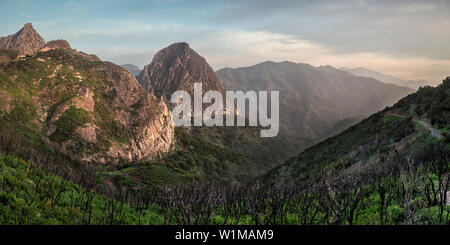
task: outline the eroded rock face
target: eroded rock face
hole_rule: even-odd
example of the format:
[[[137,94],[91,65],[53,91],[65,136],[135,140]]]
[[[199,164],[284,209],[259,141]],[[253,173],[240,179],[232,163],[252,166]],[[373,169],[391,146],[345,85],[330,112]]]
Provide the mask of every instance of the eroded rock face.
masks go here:
[[[102,61],[96,55],[92,54],[88,54],[81,51],[77,51],[76,49],[72,49],[68,41],[60,39],[58,40],[54,40],[47,42],[47,44],[38,51],[42,52],[46,52],[55,49],[65,49],[75,53],[89,60],[94,61]]]
[[[166,105],[163,101],[148,93],[140,87],[137,81],[129,72],[122,68],[109,62],[105,62],[104,70],[107,75],[108,79],[114,82],[113,86],[109,88],[115,96],[114,103],[117,119],[126,129],[132,132],[132,138],[127,146],[119,146],[115,145],[109,150],[108,155],[113,158],[117,159],[121,159],[129,162],[155,158],[157,156],[170,151],[174,142],[174,126],[171,119],[171,114]],[[120,108],[137,108],[134,113],[125,111]]]
[[[31,23],[26,23],[24,27],[15,34],[0,38],[0,49],[12,50],[17,52],[21,55],[32,55],[38,51],[46,44],[44,39],[35,31]]]
[[[152,160],[172,149],[174,142],[174,126],[171,120],[171,114],[165,103],[145,91],[128,71],[118,66],[108,62],[104,62],[99,71],[105,74],[106,81],[100,91],[95,91],[85,86],[80,86],[76,95],[56,108],[49,119],[46,134],[50,139],[57,130],[57,121],[71,106],[89,113],[91,120],[76,128],[75,133],[78,137],[70,137],[64,140],[61,145],[61,150],[70,156],[86,162],[114,163],[125,162],[134,162]],[[121,125],[118,129],[106,128],[103,116],[99,116],[99,110],[106,110],[98,106],[98,102],[106,105],[111,120],[117,120]],[[126,142],[113,140],[103,133],[112,130],[120,130],[124,135],[128,135]],[[107,142],[112,145],[104,150],[90,151],[82,148],[89,148],[89,144],[103,144]],[[106,102],[102,98],[106,95],[112,95],[111,101]],[[83,149],[81,154],[74,149]],[[75,141],[82,140],[81,144]]]
[[[137,77],[141,85],[148,91],[158,97],[162,97],[169,102],[173,92],[180,90],[188,91],[193,97],[193,88],[194,83],[202,83],[202,87],[204,93],[210,90],[214,90],[225,93],[215,72],[209,65],[205,59],[189,47],[188,43],[175,43],[166,48],[159,51],[155,56],[150,64],[144,67],[143,71]]]

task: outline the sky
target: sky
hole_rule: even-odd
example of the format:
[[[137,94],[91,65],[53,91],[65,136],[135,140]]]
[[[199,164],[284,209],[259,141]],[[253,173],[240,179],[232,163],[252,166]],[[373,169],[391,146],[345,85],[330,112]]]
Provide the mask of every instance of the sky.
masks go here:
[[[367,0],[325,0],[321,1],[281,0],[250,0],[246,1],[222,0],[194,0],[190,1],[172,0],[157,0],[153,1],[133,0],[124,1],[116,0],[84,0],[78,1],[26,0],[22,1],[0,0],[0,37],[17,32],[25,23],[32,22],[34,27],[46,41],[57,39],[67,39],[73,48],[98,55],[101,59],[120,64],[135,64],[141,68],[150,62],[157,51],[176,42],[187,42],[216,70],[226,67],[235,67],[251,66],[264,61],[289,61],[346,68],[363,67],[408,80],[424,79],[437,84],[450,74],[450,1],[388,0],[371,1]]]

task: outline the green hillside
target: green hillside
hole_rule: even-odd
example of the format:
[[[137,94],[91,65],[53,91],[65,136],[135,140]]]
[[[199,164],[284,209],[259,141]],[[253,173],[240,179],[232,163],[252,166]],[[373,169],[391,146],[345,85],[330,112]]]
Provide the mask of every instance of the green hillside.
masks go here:
[[[416,149],[436,141],[443,141],[448,142],[448,131],[450,124],[450,102],[449,98],[450,90],[450,78],[446,78],[437,88],[429,87],[420,88],[416,93],[407,96],[394,105],[374,114],[342,132],[307,149],[270,173],[274,179],[280,178],[295,179],[302,181],[319,178],[331,171],[340,171],[363,168],[366,164],[375,165],[384,162],[393,157],[414,158],[416,153]],[[439,131],[441,135],[434,135],[435,131]]]
[[[84,188],[76,184],[65,180],[59,176],[50,174],[44,169],[38,166],[33,162],[27,162],[20,158],[2,153],[0,153],[0,224],[66,224],[162,224],[162,219],[161,215],[157,214],[158,210],[155,206],[138,209],[134,207],[128,202],[121,201],[115,198],[97,194],[92,190]]]

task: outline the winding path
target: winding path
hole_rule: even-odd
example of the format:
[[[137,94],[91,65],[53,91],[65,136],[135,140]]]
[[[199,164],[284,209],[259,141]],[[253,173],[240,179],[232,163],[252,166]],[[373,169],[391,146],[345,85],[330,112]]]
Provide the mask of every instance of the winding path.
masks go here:
[[[423,126],[423,127],[431,132],[431,135],[439,139],[444,139],[443,135],[440,134],[439,130],[433,127],[433,126],[426,122],[421,120],[413,119],[414,122],[418,123]],[[390,112],[387,112],[388,114],[393,116],[402,118],[406,118],[406,116],[401,115]]]

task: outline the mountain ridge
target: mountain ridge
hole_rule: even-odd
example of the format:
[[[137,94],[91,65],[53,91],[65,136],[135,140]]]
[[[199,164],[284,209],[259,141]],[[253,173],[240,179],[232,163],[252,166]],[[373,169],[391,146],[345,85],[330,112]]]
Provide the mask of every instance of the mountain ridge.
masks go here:
[[[375,71],[362,67],[350,68],[346,68],[344,67],[339,69],[353,74],[357,76],[370,77],[385,83],[388,83],[397,85],[411,88],[417,90],[419,87],[424,86],[428,86],[433,85],[429,82],[424,80],[405,80],[401,79],[388,75]]]
[[[370,78],[361,78],[329,66],[315,67],[309,64],[297,63],[287,61],[281,62],[266,61],[249,67],[222,69],[216,72],[226,90],[271,90],[280,91],[280,133],[284,132],[288,134],[317,140],[328,135],[320,135],[337,122],[345,118],[362,115],[368,115],[392,104],[402,97],[414,91],[412,89],[386,84]]]

